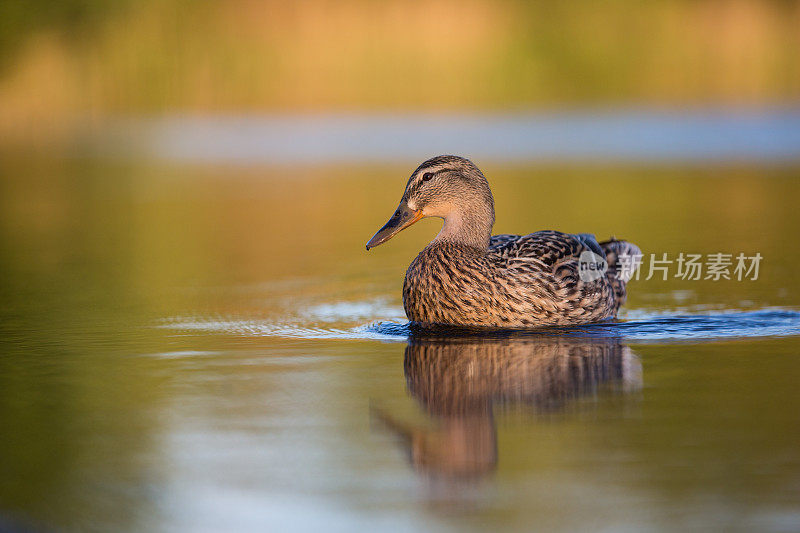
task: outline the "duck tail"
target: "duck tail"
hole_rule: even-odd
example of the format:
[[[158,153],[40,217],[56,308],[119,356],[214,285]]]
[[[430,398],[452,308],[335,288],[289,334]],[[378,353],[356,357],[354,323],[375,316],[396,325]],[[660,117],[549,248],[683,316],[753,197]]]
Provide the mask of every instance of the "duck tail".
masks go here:
[[[622,240],[618,240],[612,237],[610,240],[598,243],[605,255],[608,266],[606,275],[613,288],[615,297],[615,305],[617,309],[626,302],[626,284],[634,275],[641,263],[642,252],[635,244]]]

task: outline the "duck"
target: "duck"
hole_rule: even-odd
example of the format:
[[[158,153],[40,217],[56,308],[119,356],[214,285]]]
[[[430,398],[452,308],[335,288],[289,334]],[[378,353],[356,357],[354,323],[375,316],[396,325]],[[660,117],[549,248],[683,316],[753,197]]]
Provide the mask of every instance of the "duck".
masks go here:
[[[391,217],[366,244],[367,251],[385,242],[423,218],[432,217],[444,219],[443,225],[435,237],[415,258],[406,271],[402,293],[405,313],[412,324],[428,328],[445,327],[524,329],[555,326],[573,326],[613,320],[627,297],[626,287],[641,262],[641,250],[632,243],[614,238],[600,242],[590,233],[573,234],[550,230],[521,235],[504,234],[491,235],[495,220],[494,199],[487,179],[475,164],[467,158],[453,155],[441,155],[423,161],[409,177],[399,205]]]

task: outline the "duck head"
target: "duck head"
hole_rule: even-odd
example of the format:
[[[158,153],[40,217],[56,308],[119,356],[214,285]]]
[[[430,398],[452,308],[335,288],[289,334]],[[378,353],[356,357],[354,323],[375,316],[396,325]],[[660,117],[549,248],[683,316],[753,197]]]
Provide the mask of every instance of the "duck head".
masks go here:
[[[488,247],[495,216],[493,198],[487,181],[483,174],[470,160],[459,156],[443,155],[426,160],[411,174],[399,205],[390,219],[366,244],[367,250],[385,242],[404,229],[425,217],[436,217],[444,219],[444,225],[434,241],[450,241],[484,250]]]

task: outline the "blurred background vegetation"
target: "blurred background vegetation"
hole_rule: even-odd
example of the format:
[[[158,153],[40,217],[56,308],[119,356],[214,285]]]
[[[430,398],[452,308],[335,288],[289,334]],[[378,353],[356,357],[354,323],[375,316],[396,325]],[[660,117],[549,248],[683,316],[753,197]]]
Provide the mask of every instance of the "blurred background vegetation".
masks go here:
[[[173,0],[109,1],[93,0],[34,1],[2,0],[0,7],[0,134],[51,131],[67,124],[94,122],[117,116],[186,113],[313,112],[323,110],[485,110],[587,106],[645,105],[649,106],[766,105],[795,100],[800,93],[800,3],[785,1],[714,0],[529,2],[509,0],[345,0],[337,1]]]

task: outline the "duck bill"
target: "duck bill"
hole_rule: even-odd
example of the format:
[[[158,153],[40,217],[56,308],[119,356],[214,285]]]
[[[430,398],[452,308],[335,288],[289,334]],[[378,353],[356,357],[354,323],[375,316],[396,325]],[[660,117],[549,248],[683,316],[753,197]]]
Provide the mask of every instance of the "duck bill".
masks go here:
[[[409,208],[405,200],[403,200],[387,223],[367,242],[366,249],[368,250],[385,242],[401,231],[423,218],[422,210],[417,211]]]

